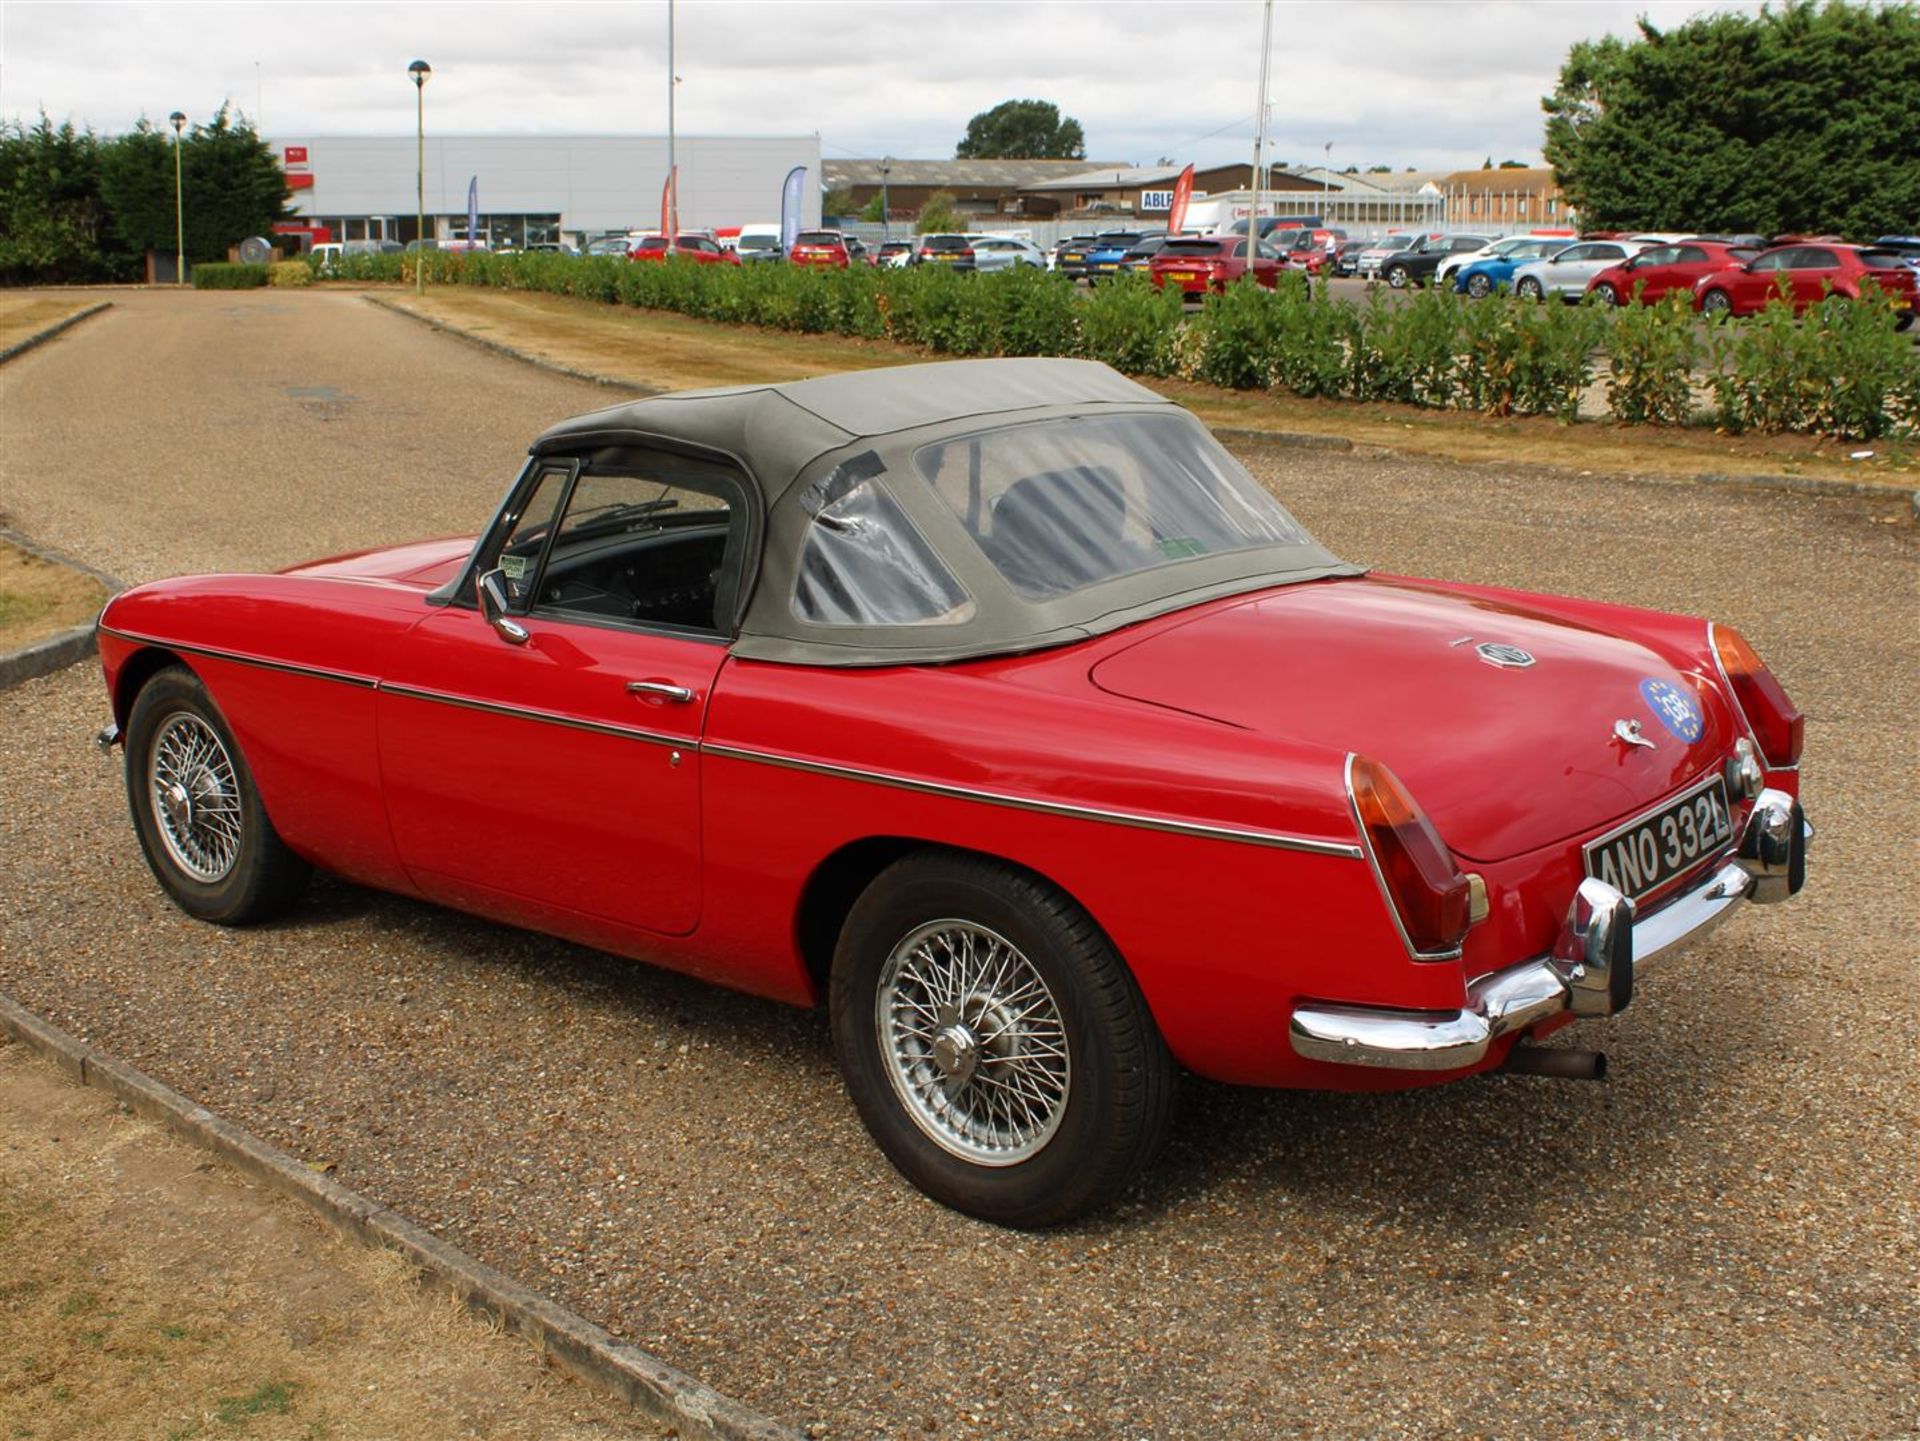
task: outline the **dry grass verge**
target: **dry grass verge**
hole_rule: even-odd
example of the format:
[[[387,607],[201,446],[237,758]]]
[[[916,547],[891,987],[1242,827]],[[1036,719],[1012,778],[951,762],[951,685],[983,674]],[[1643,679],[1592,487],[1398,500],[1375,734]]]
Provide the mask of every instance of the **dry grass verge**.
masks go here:
[[[16,650],[92,620],[106,599],[106,589],[93,577],[63,565],[51,563],[0,540],[0,654]]]
[[[62,295],[50,296],[28,292],[0,292],[0,352],[7,349],[72,315],[99,303],[98,296],[90,294],[80,298]]]
[[[1147,382],[1192,409],[1211,425],[1342,436],[1362,445],[1473,463],[1549,465],[1578,472],[1686,476],[1706,473],[1788,475],[1911,486],[1920,470],[1920,451],[1911,440],[1854,445],[1808,436],[1724,435],[1703,427],[1685,429],[1595,423],[1569,426],[1544,417],[1493,419],[1478,414],[1231,391],[1176,381]],[[938,358],[892,343],[758,330],[550,295],[450,285],[429,291],[423,299],[398,289],[383,294],[392,304],[567,368],[664,390],[784,380]],[[1869,461],[1850,460],[1857,449],[1875,452]]]
[[[589,1441],[659,1436],[659,1429],[549,1372],[526,1344],[495,1333],[449,1298],[428,1297],[399,1256],[342,1241],[293,1203],[263,1192],[100,1095],[74,1086],[17,1045],[0,1044],[0,1439],[77,1441],[81,1438],[329,1438],[529,1438]]]

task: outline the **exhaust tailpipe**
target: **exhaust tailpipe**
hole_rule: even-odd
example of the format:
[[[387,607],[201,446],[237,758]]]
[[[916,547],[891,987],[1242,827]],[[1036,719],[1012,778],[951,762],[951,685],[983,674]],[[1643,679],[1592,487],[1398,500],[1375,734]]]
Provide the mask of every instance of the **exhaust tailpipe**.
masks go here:
[[[1510,1073],[1582,1080],[1604,1080],[1607,1070],[1607,1058],[1603,1052],[1572,1049],[1544,1048],[1521,1044],[1512,1048],[1499,1070]]]

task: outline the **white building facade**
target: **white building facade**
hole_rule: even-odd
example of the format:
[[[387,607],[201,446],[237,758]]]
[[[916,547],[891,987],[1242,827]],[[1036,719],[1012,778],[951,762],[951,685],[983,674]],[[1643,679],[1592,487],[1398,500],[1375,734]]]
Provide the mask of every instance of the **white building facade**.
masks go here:
[[[428,236],[443,241],[467,239],[469,183],[476,183],[481,238],[497,246],[579,241],[600,235],[658,228],[668,167],[665,136],[580,135],[427,135],[424,147],[424,201]],[[284,135],[268,142],[290,179],[289,205],[304,226],[326,226],[333,240],[387,239],[405,242],[416,236],[416,136]],[[807,167],[803,226],[820,224],[820,144],[818,136],[682,136],[675,141],[681,229],[706,229],[779,220],[782,184],[795,165]]]

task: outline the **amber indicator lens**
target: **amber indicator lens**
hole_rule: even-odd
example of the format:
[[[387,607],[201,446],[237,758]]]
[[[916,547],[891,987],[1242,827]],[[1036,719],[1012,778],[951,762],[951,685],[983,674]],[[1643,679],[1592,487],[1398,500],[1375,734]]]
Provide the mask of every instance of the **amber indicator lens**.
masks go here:
[[[1350,774],[1355,808],[1389,894],[1414,950],[1424,954],[1451,952],[1459,947],[1470,924],[1470,884],[1428,818],[1387,766],[1363,757],[1355,757]]]
[[[1788,697],[1781,684],[1738,630],[1717,624],[1711,629],[1718,660],[1733,690],[1736,699],[1769,763],[1777,768],[1798,763],[1803,745],[1804,717]]]

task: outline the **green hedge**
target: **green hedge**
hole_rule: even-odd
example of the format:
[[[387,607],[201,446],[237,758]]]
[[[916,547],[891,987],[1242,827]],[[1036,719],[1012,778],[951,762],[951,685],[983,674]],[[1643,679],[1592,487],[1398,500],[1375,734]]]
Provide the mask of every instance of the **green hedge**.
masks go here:
[[[190,279],[194,289],[242,289],[264,287],[268,282],[269,266],[210,262],[205,262],[190,267]]]
[[[767,263],[736,267],[554,254],[430,251],[421,256],[430,282],[543,292],[793,332],[883,338],[950,356],[1076,356],[1100,360],[1130,374],[1195,379],[1231,388],[1467,410],[1494,416],[1547,415],[1573,423],[1598,383],[1610,416],[1623,422],[1809,432],[1861,439],[1920,430],[1920,356],[1884,301],[1828,302],[1797,322],[1783,304],[1750,321],[1702,324],[1681,296],[1657,307],[1536,304],[1501,295],[1475,301],[1440,288],[1424,289],[1393,305],[1376,289],[1363,306],[1334,300],[1288,273],[1272,293],[1243,282],[1187,314],[1177,293],[1157,291],[1141,277],[1122,277],[1081,295],[1064,277],[1027,268],[985,275],[958,274],[941,267],[817,269]],[[415,254],[341,256],[319,279],[412,281]]]

